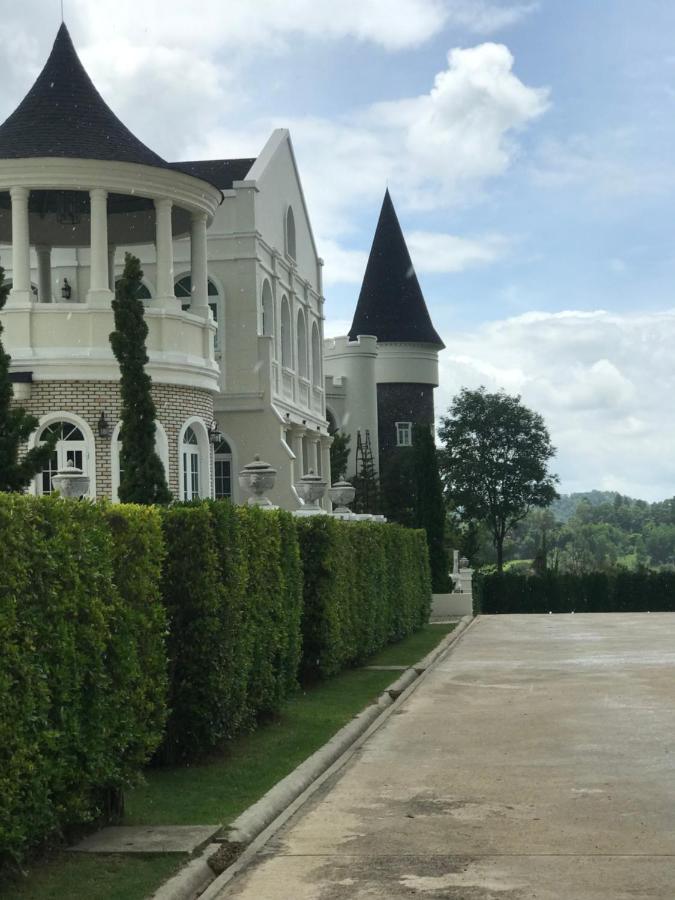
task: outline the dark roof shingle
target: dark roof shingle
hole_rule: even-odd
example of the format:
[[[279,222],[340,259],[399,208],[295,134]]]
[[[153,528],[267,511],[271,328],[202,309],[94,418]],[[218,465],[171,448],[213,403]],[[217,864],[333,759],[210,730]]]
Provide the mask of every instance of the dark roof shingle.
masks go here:
[[[244,181],[256,158],[247,158],[245,159],[229,159],[194,161],[173,162],[169,164],[171,168],[185,173],[208,182],[222,190],[230,190],[235,181]]]
[[[349,336],[349,340],[355,340],[359,334],[375,335],[380,342],[405,342],[433,344],[442,348],[444,344],[433,326],[388,189],[385,194]]]
[[[12,159],[44,157],[78,158],[127,162],[168,169],[168,163],[134,136],[111,110],[96,89],[78,57],[66,26],[62,24],[59,29],[50,56],[33,86],[19,106],[0,127],[0,159]]]

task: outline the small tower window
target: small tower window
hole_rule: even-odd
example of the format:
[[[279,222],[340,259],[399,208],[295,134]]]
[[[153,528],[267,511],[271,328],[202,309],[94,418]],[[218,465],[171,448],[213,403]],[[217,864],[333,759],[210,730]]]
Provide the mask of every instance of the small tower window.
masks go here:
[[[404,447],[408,447],[412,445],[412,422],[396,422],[396,432],[397,446]]]

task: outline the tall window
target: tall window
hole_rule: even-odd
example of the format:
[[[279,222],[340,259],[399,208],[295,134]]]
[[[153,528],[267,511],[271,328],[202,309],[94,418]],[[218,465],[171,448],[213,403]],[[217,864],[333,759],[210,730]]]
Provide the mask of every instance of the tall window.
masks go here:
[[[312,339],[311,343],[312,349],[312,378],[314,386],[321,387],[321,345],[318,325],[315,321],[312,325]]]
[[[407,447],[412,445],[412,422],[396,422],[396,426],[397,446]]]
[[[200,494],[200,455],[198,439],[192,427],[188,426],[183,437],[182,455],[183,459],[183,499],[190,500],[199,498]]]
[[[288,368],[292,368],[291,322],[288,299],[284,296],[282,299],[281,310],[281,339],[282,365]]]
[[[81,430],[75,425],[66,421],[58,421],[46,426],[40,433],[38,440],[42,441],[48,437],[54,435],[58,436],[55,448],[42,472],[38,475],[37,484],[39,494],[46,495],[53,492],[52,478],[59,470],[71,465],[88,474],[88,464],[87,443]]]
[[[272,336],[274,333],[274,323],[273,300],[272,293],[269,281],[265,280],[263,284],[262,293],[262,334],[265,336]]]
[[[307,345],[307,339],[305,319],[303,311],[299,309],[297,321],[297,366],[298,372],[302,377],[306,378],[308,374]]]
[[[297,260],[296,251],[296,231],[293,211],[291,207],[289,206],[286,213],[286,226],[285,230],[286,236],[286,254],[294,260]]]
[[[176,281],[174,290],[176,298],[180,300],[183,311],[189,311],[192,303],[192,288],[191,275],[187,274]],[[219,339],[218,312],[218,289],[214,282],[209,278],[207,283],[208,287],[208,303],[212,313],[214,321],[217,326],[214,343],[214,349],[219,351],[220,343]]]
[[[232,454],[230,446],[227,441],[224,440],[216,445],[214,449],[215,499],[229,499],[232,495]]]

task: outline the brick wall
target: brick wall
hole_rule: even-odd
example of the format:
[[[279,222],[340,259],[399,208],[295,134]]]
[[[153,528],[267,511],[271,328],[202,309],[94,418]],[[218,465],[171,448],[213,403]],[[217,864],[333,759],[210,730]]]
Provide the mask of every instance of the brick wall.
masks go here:
[[[111,441],[98,436],[97,424],[102,411],[111,425],[115,426],[119,420],[120,404],[119,387],[117,383],[92,381],[39,381],[32,384],[30,399],[18,401],[18,405],[38,418],[50,413],[60,411],[75,414],[86,421],[94,434],[95,444],[96,492],[99,498],[106,497],[110,498],[112,493]],[[175,385],[152,384],[152,394],[157,408],[158,418],[167,433],[169,457],[169,489],[178,498],[178,475],[179,471],[178,442],[180,432],[185,421],[192,416],[201,417],[208,427],[213,420],[213,395],[205,390]]]

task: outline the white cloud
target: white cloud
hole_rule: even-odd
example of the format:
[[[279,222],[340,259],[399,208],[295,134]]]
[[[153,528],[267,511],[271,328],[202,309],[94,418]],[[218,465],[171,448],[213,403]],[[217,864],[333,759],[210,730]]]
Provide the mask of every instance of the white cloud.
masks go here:
[[[466,238],[449,234],[424,231],[411,231],[406,234],[406,240],[415,269],[419,273],[453,273],[477,266],[489,264],[501,259],[509,248],[511,241],[503,235],[488,235],[478,238]]]
[[[184,150],[185,157],[202,157],[256,153],[273,127],[283,125],[290,128],[319,248],[334,284],[339,278],[339,262],[349,253],[336,243],[354,234],[354,212],[359,208],[379,209],[385,183],[389,182],[398,211],[438,209],[476,195],[487,180],[505,174],[518,152],[517,133],[544,113],[548,106],[548,90],[526,86],[513,71],[514,59],[506,46],[489,43],[466,49],[454,49],[448,53],[447,66],[436,76],[428,94],[372,104],[338,118],[306,117],[258,121],[246,130],[223,128],[195,138]],[[507,238],[492,236],[471,240],[441,234],[431,238],[420,232],[415,262],[421,271],[455,271],[469,264],[491,261],[506,253]],[[433,252],[427,252],[430,240],[434,242]],[[346,271],[353,271],[353,256]],[[374,220],[366,239],[372,235]]]
[[[675,458],[671,452],[675,441],[675,418],[669,414],[675,392],[675,370],[672,364],[672,347],[675,340],[675,310],[655,314],[621,315],[603,311],[589,312],[531,313],[481,326],[477,331],[448,335],[448,348],[441,356],[441,384],[437,399],[437,411],[444,414],[454,394],[463,386],[473,388],[483,384],[491,391],[502,387],[510,393],[521,393],[524,403],[544,415],[558,452],[554,466],[561,475],[563,490],[614,489],[649,500],[675,495]]]

